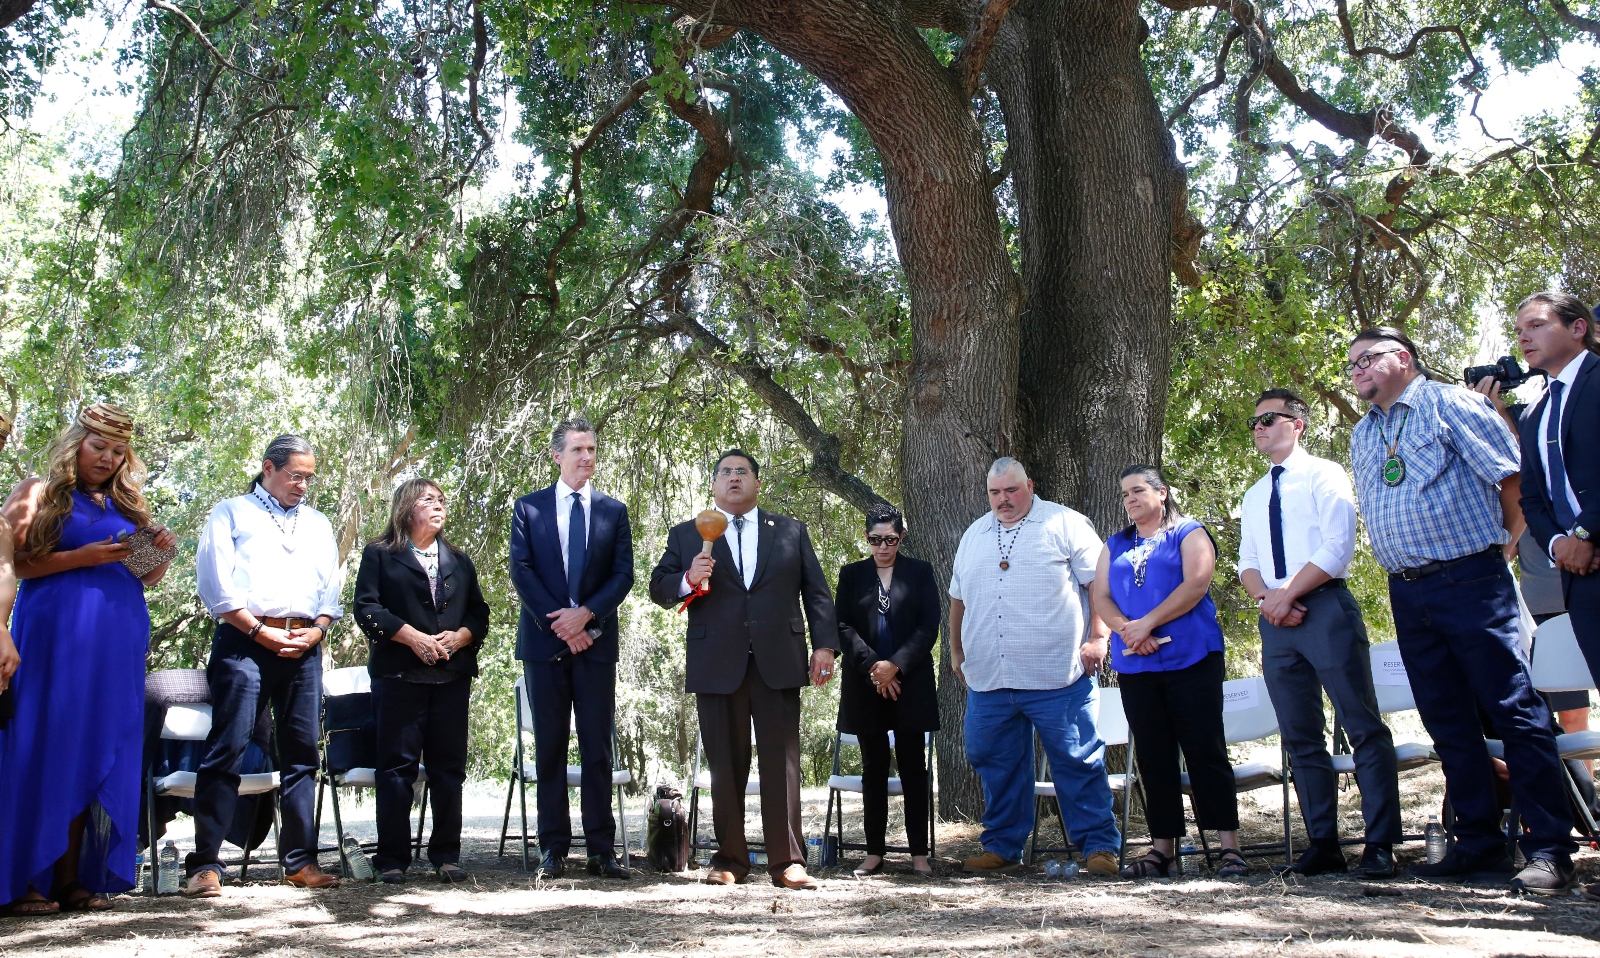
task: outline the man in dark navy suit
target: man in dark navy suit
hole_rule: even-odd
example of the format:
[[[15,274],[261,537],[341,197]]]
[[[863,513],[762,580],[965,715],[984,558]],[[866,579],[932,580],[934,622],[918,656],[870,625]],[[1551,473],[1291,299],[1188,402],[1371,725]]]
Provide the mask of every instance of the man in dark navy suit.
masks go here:
[[[551,451],[561,476],[553,485],[524,496],[515,503],[510,550],[510,575],[521,600],[516,657],[522,662],[534,722],[539,844],[542,851],[541,874],[559,879],[572,840],[567,790],[569,727],[576,727],[580,755],[582,820],[588,873],[626,880],[630,872],[615,856],[615,822],[610,805],[616,664],[618,659],[618,609],[634,583],[631,530],[626,505],[597,491],[590,482],[597,457],[596,430],[589,421],[580,417],[561,422],[553,433]]]
[[[1519,345],[1529,366],[1547,372],[1549,385],[1544,397],[1523,415],[1520,426],[1522,481],[1520,502],[1531,536],[1561,571],[1568,614],[1591,673],[1600,677],[1600,557],[1593,537],[1600,532],[1600,355],[1600,336],[1595,317],[1578,298],[1564,293],[1540,292],[1527,297],[1519,306],[1515,324]],[[1599,882],[1586,890],[1591,899],[1600,900]]]

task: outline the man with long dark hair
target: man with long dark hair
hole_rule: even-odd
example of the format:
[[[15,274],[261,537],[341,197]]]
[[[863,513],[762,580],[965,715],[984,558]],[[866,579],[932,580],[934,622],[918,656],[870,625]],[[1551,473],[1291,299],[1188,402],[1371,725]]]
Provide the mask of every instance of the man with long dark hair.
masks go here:
[[[1464,388],[1430,380],[1424,373],[1415,344],[1397,328],[1377,327],[1360,332],[1350,346],[1345,367],[1362,399],[1373,405],[1351,433],[1351,455],[1361,511],[1375,557],[1389,573],[1389,593],[1399,647],[1421,715],[1439,754],[1455,818],[1454,843],[1442,861],[1412,866],[1412,876],[1430,880],[1513,874],[1514,868],[1500,828],[1501,811],[1478,709],[1501,734],[1516,809],[1527,829],[1520,842],[1528,863],[1510,882],[1515,892],[1562,894],[1573,880],[1571,818],[1548,708],[1534,691],[1519,637],[1517,592],[1505,555],[1521,528],[1518,449],[1487,398]]]
[[[195,851],[186,858],[184,894],[190,897],[218,897],[223,873],[219,850],[234,817],[244,752],[260,715],[271,704],[276,722],[274,739],[281,785],[279,855],[289,885],[328,889],[339,882],[318,867],[314,812],[320,728],[322,661],[318,649],[333,622],[341,617],[342,568],[330,522],[304,501],[316,476],[316,458],[311,444],[297,435],[283,435],[268,444],[259,473],[245,494],[222,501],[212,510],[200,538],[196,560],[197,589],[206,609],[218,622],[206,675],[212,695],[213,723],[195,781]]]

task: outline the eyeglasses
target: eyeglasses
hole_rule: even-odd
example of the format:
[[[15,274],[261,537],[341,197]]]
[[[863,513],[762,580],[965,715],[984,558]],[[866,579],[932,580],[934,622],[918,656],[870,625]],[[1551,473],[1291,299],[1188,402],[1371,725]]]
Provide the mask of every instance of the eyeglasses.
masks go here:
[[[1342,371],[1345,376],[1350,376],[1356,368],[1366,369],[1381,356],[1393,353],[1406,351],[1403,346],[1395,349],[1363,353],[1354,360],[1342,364]]]
[[[316,480],[317,476],[314,474],[304,474],[291,472],[286,474],[288,480],[291,484],[298,485],[311,486]]]
[[[442,507],[448,503],[446,499],[443,495],[427,494],[419,497],[415,502],[419,505],[429,506],[437,504]]]
[[[1298,421],[1298,417],[1283,412],[1271,411],[1251,417],[1248,421],[1248,428],[1253,431],[1259,426],[1271,427],[1276,424],[1278,419],[1289,419]]]
[[[716,472],[719,477],[744,477],[750,475],[750,469],[743,467],[723,467]]]
[[[898,535],[889,535],[885,536],[873,535],[868,535],[866,538],[869,545],[876,547],[887,546],[896,546],[902,541],[902,537]]]

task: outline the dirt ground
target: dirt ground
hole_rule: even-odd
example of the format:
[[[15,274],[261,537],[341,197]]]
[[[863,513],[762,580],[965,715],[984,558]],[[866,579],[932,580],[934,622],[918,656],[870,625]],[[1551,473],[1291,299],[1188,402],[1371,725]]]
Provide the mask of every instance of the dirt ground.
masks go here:
[[[119,896],[111,913],[0,920],[0,956],[339,956],[684,954],[816,956],[987,955],[1345,955],[1390,958],[1455,955],[1600,956],[1600,906],[1577,898],[1526,900],[1509,897],[1502,886],[1465,887],[1396,880],[1379,884],[1353,879],[1280,880],[1262,859],[1245,879],[1215,880],[1199,875],[1171,881],[1047,880],[1039,863],[1008,876],[978,878],[959,874],[959,858],[976,852],[976,828],[944,824],[939,831],[938,877],[919,881],[903,856],[890,856],[900,873],[858,882],[845,868],[822,871],[820,892],[790,892],[759,882],[724,889],[700,884],[696,872],[670,877],[640,869],[628,884],[588,877],[575,857],[566,880],[544,883],[522,872],[517,855],[495,856],[505,792],[481,784],[468,795],[465,863],[474,877],[466,886],[446,887],[414,867],[410,884],[395,886],[347,883],[336,891],[313,893],[274,883],[270,869],[258,868],[247,885],[230,884],[220,900],[191,902],[177,897]],[[1268,788],[1242,803],[1247,840],[1268,841],[1281,834],[1280,794]],[[1403,778],[1407,829],[1418,829],[1439,798],[1437,768],[1413,771]],[[371,807],[345,806],[353,832],[371,838]],[[1352,788],[1341,805],[1345,826],[1359,834],[1359,799]],[[820,833],[826,791],[807,792],[807,817]],[[1600,880],[1600,853],[1585,848],[1579,870],[1586,881]],[[1419,860],[1422,846],[1415,842],[1400,849],[1403,862]],[[752,839],[760,828],[753,803],[749,815]],[[846,819],[859,830],[859,805]],[[643,802],[628,812],[632,828]]]

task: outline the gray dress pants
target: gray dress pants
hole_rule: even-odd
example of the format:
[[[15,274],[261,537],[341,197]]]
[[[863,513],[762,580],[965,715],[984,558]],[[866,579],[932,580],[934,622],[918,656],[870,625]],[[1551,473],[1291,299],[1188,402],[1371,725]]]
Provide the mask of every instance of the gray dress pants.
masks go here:
[[[1368,843],[1396,843],[1402,834],[1396,762],[1392,736],[1378,710],[1372,681],[1368,639],[1358,604],[1343,585],[1326,588],[1300,601],[1308,608],[1304,621],[1297,627],[1277,627],[1260,618],[1264,678],[1279,721],[1282,739],[1291,759],[1293,779],[1307,831],[1312,841],[1326,843],[1338,840],[1337,779],[1326,744],[1322,693],[1325,689],[1352,747]]]

